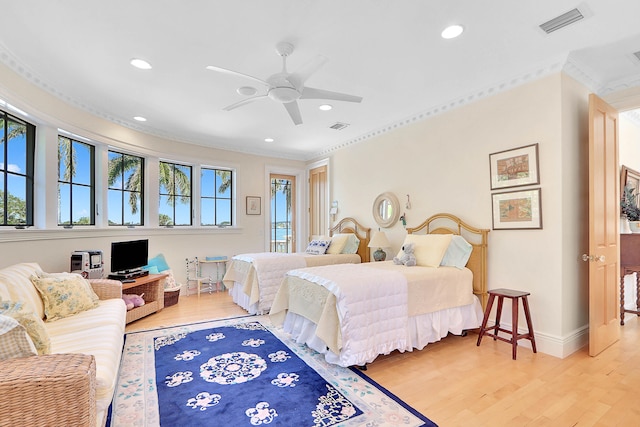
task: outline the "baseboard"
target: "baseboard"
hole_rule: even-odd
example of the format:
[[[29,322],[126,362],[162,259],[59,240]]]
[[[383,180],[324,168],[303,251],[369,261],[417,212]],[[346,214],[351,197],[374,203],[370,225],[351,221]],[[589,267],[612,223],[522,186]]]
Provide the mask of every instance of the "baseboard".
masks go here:
[[[587,345],[588,345],[588,324],[563,337],[542,333],[538,331],[534,331],[537,351],[558,358],[565,358]],[[531,344],[529,340],[525,339],[518,340],[518,346],[531,349]],[[501,323],[501,327],[510,331],[513,325],[506,323]],[[521,335],[527,333],[527,328],[518,328],[518,331]]]

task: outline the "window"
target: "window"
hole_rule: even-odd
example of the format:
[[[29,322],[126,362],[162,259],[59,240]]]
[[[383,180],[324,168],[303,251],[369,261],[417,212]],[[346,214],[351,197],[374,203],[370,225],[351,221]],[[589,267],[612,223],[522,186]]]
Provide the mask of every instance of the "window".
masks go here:
[[[187,225],[192,225],[191,214],[192,210],[191,179],[191,167],[167,162],[160,162],[159,167],[159,185],[160,189],[159,196],[159,223],[162,226]]]
[[[62,136],[58,136],[58,225],[95,225],[94,182],[94,146]]]
[[[271,198],[271,221],[270,238],[271,242],[270,249],[271,252],[276,252],[293,253],[296,246],[295,237],[295,189],[296,177],[287,175],[270,174]]]
[[[33,194],[35,138],[35,126],[20,120],[0,110],[0,125],[1,129],[0,142],[0,225],[7,226],[33,226]]]
[[[228,170],[207,168],[202,167],[201,172],[201,225],[205,225],[228,226],[232,225],[232,198],[233,190],[232,171]]]
[[[144,182],[144,159],[140,157],[109,151],[108,156],[108,221],[109,225],[143,225],[144,193],[143,194]]]

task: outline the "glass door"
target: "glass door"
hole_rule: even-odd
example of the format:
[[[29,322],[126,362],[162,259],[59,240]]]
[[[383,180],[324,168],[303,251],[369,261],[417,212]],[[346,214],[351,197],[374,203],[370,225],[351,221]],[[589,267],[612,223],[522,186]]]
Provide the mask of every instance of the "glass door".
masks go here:
[[[272,174],[270,176],[271,199],[270,243],[270,252],[293,253],[295,246],[295,176]]]

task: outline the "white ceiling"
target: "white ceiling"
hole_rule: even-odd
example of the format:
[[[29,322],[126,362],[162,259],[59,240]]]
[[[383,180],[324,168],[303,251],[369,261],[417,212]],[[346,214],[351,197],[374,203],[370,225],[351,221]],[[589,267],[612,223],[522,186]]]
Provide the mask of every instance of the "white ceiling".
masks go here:
[[[60,0],[0,0],[3,19],[0,28],[0,60],[34,83],[73,105],[115,122],[151,134],[206,146],[307,160],[355,142],[562,69],[574,75],[600,95],[640,83],[640,60],[632,54],[640,50],[640,0],[540,0],[536,1],[478,0],[217,0]],[[330,60],[307,81],[307,86],[362,96],[362,104],[332,101],[333,111],[319,111],[322,100],[298,100],[304,124],[295,127],[282,105],[270,99],[262,99],[228,112],[222,108],[245,98],[236,92],[237,87],[256,84],[246,78],[205,70],[207,64],[230,69],[263,79],[281,70],[281,60],[275,52],[275,44],[285,40],[296,46],[287,63],[291,72],[322,55]],[[587,18],[547,35],[537,26],[577,6]],[[442,29],[453,22],[465,26],[465,32],[458,39],[444,40],[439,36]],[[149,61],[154,69],[145,71],[133,68],[128,62],[135,57]],[[336,121],[350,124],[345,130],[329,129]],[[134,115],[148,118],[143,124],[133,120]]]

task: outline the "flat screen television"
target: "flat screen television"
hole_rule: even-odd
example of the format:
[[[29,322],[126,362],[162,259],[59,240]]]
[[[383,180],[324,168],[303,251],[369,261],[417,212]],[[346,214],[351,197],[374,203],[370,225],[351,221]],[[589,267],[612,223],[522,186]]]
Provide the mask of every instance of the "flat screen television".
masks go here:
[[[112,242],[111,247],[111,273],[125,273],[140,269],[148,263],[148,239],[140,240],[116,242]]]

